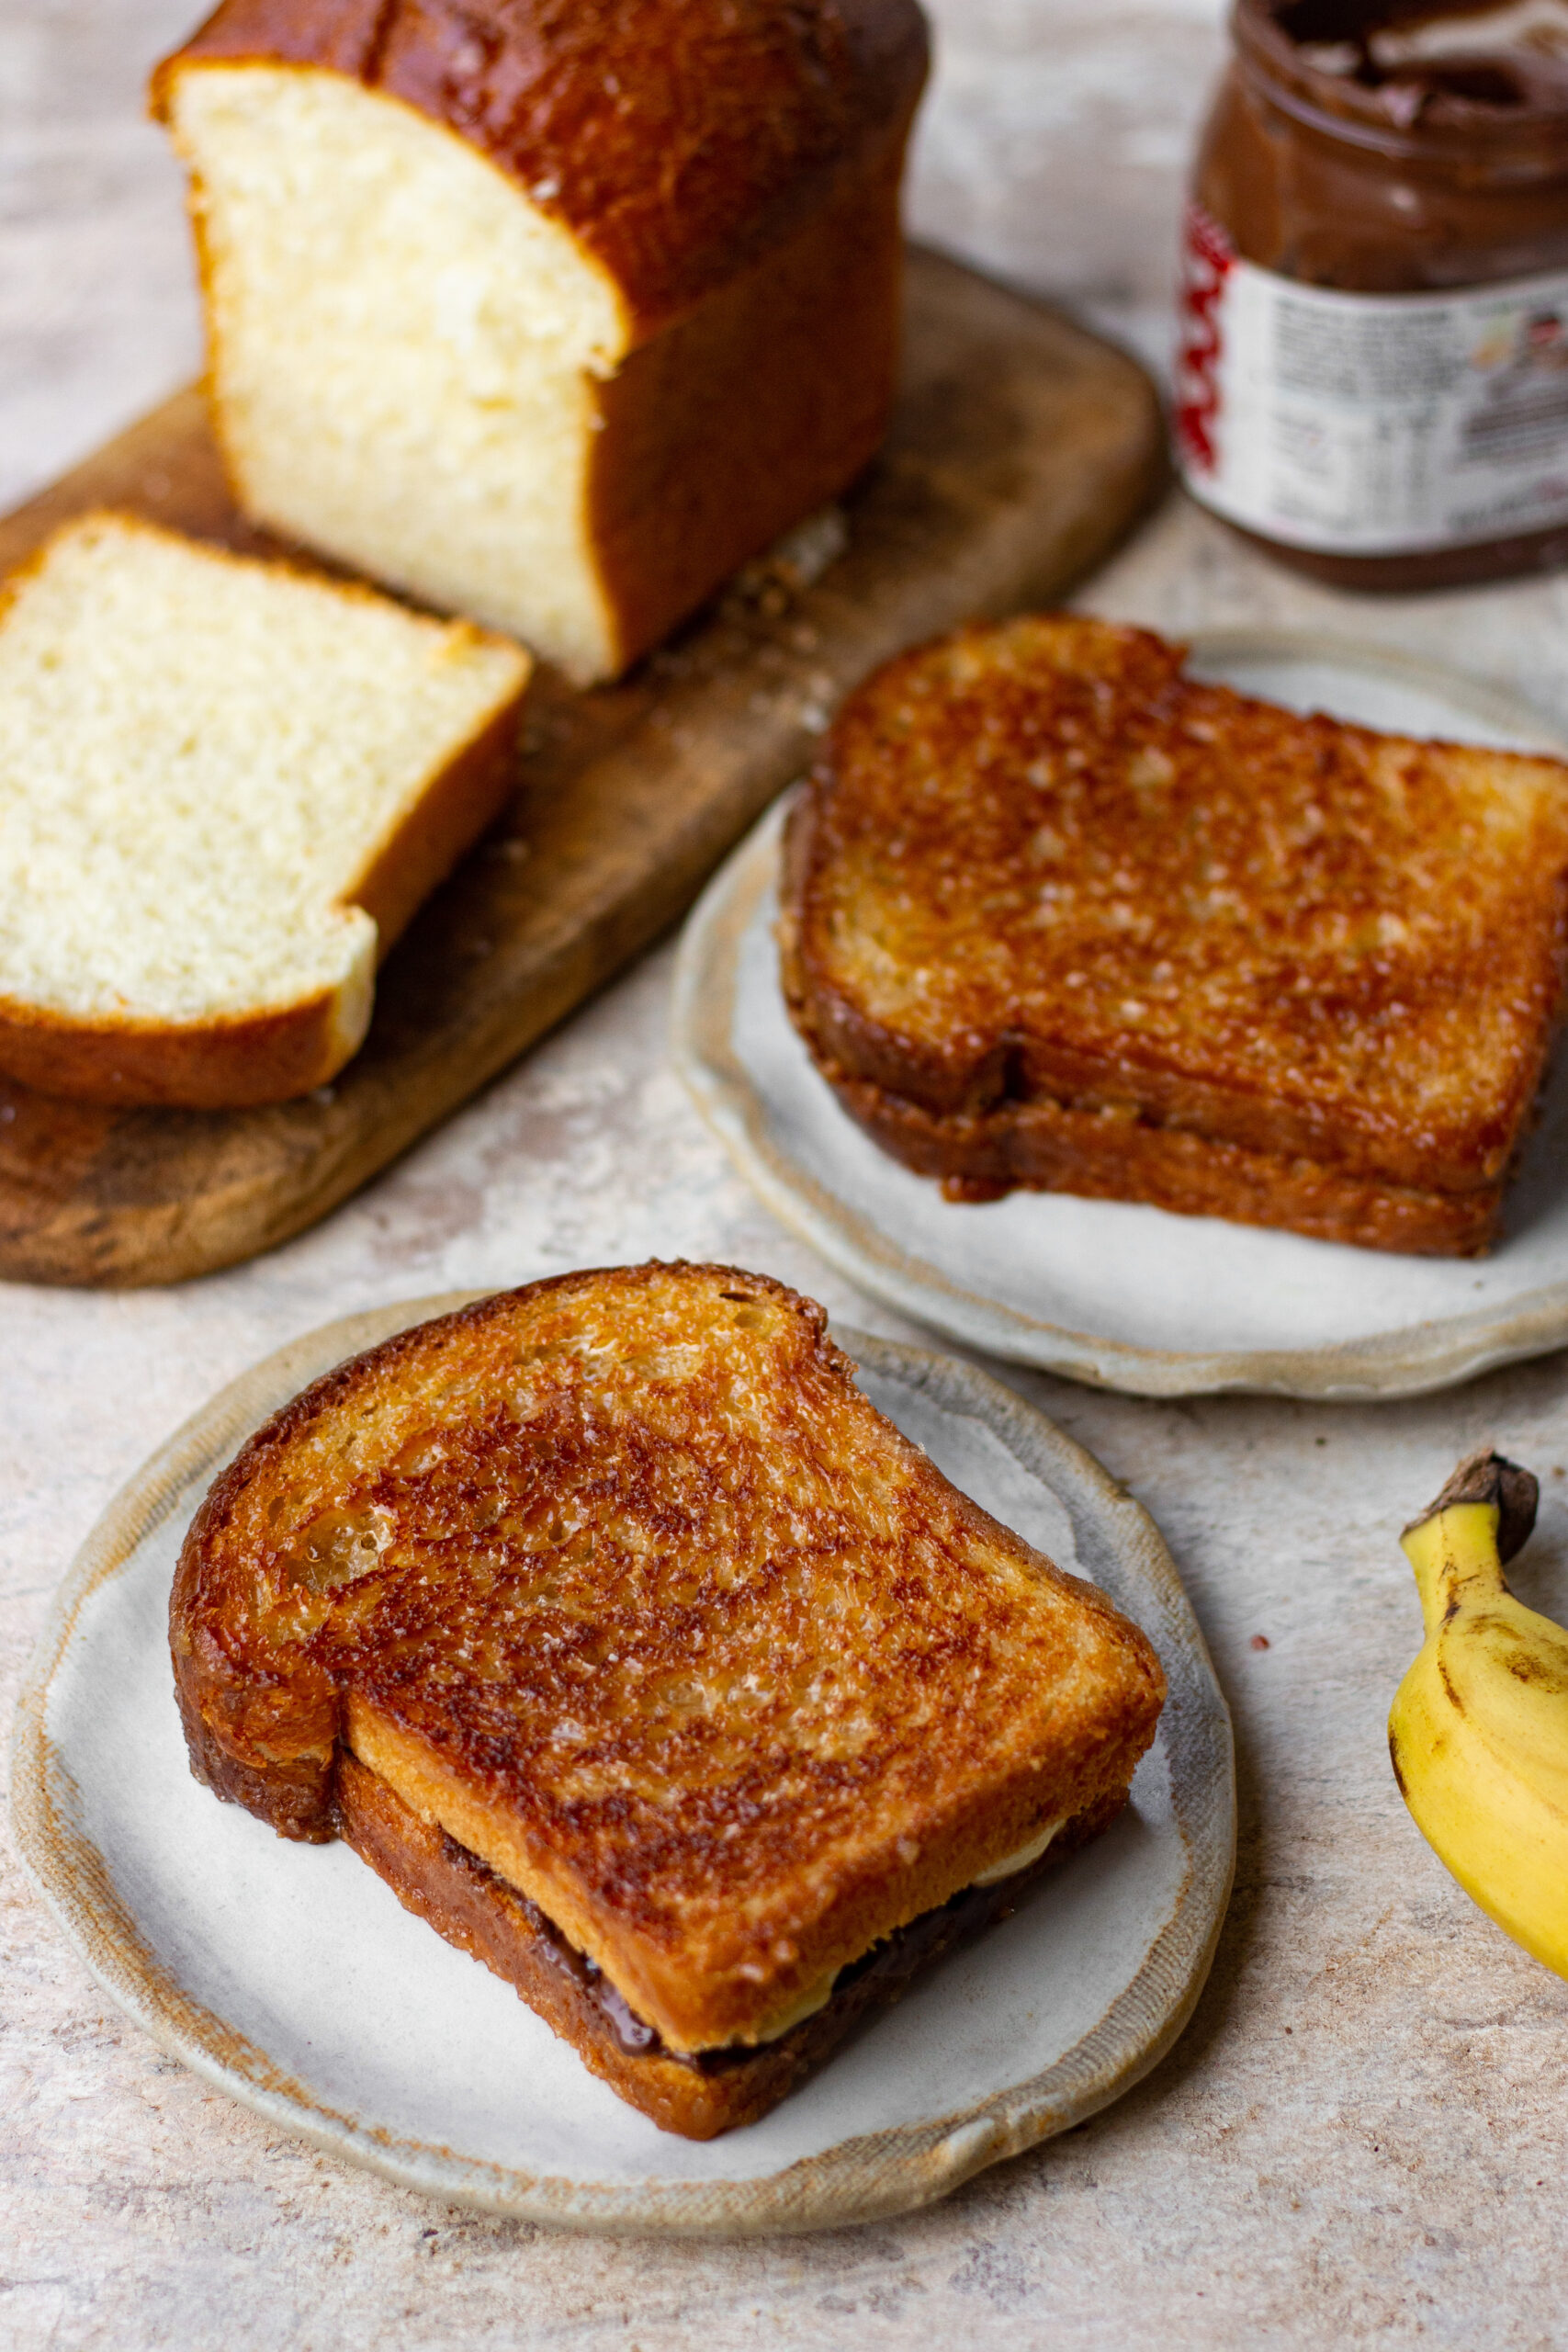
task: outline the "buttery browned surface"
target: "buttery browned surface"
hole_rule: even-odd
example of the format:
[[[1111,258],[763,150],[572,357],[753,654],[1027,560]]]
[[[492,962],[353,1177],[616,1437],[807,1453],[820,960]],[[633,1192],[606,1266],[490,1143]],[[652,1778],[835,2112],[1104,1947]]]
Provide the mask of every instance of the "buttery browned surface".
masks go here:
[[[534,1905],[438,1826],[423,1820],[350,1754],[341,1757],[336,1780],[337,1831],[394,1890],[402,1905],[512,1985],[600,2078],[663,2129],[705,2140],[760,2119],[821,2066],[865,2017],[899,1999],[911,1978],[979,1928],[964,1903],[914,1923],[917,1949],[906,1955],[893,1946],[893,1963],[852,1969],[825,2007],[781,2038],[759,2049],[719,2052],[704,2062],[676,2059],[658,2044],[628,2051],[604,2002],[594,1996],[593,1977]],[[1100,1832],[1122,1807],[1115,1793],[1057,1834],[1043,1858],[974,1905],[988,1914],[985,1925],[1007,1916],[1035,1881]]]
[[[727,1269],[650,1265],[542,1282],[404,1334],[317,1383],[254,1437],[203,1504],[182,1553],[170,1614],[176,1683],[197,1772],[292,1837],[330,1838],[340,1737],[536,1904],[676,2052],[717,2047],[777,2031],[874,1940],[952,1894],[1040,1831],[1123,1788],[1156,1724],[1164,1682],[1148,1643],[1092,1589],[1063,1575],[964,1499],[861,1396],[816,1306],[776,1283]]]
[[[941,1114],[823,1061],[821,1065],[842,1105],[883,1148],[919,1174],[938,1178],[952,1200],[990,1201],[1018,1188],[1068,1192],[1080,1196],[1138,1201],[1176,1213],[1290,1229],[1318,1238],[1414,1254],[1467,1256],[1483,1252],[1493,1238],[1503,1198],[1502,1184],[1457,1193],[1389,1185],[1302,1157],[1290,1158],[1210,1139],[1173,1125],[1157,1125],[1121,1108],[1077,1108],[1043,1098],[999,1104],[987,1113]]]
[[[228,0],[178,55],[206,61],[266,60],[331,68],[399,98],[474,142],[584,244],[619,286],[639,339],[688,311],[790,232],[818,201],[834,175],[911,112],[927,68],[927,28],[913,0]]]
[[[1560,1006],[1568,894],[1568,770],[1561,762],[1396,739],[1274,707],[1182,676],[1182,650],[1147,633],[1061,616],[961,631],[885,666],[845,705],[793,828],[785,937],[786,981],[798,1024],[829,1071],[881,1088],[939,1119],[980,1117],[1041,1102],[1139,1121],[1417,1193],[1484,1194],[1503,1179],[1535,1098]]]

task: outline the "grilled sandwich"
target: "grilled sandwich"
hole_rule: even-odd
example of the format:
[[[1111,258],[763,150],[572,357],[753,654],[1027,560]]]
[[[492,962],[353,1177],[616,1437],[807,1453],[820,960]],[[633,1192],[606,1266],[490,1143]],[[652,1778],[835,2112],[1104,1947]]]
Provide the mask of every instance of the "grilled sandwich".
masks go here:
[[[1568,766],[1554,759],[1408,740],[1284,709],[1183,675],[1183,650],[1144,631],[1061,614],[970,628],[887,663],[849,697],[791,822],[782,929],[784,988],[795,1023],[843,1105],[887,1151],[962,1199],[987,1200],[1020,1186],[1134,1201],[1388,1250],[1466,1256],[1489,1246],[1561,1014],[1568,914]]]
[[[186,1539],[170,1609],[176,1689],[196,1775],[294,1839],[347,1838],[412,1910],[508,1980],[615,2090],[667,2129],[703,2138],[762,2115],[946,1945],[1010,1908],[1031,1879],[1114,1815],[1157,1722],[1165,1682],[1147,1640],[1094,1589],[1062,1572],[961,1495],[862,1395],[817,1306],[767,1279],[721,1267],[652,1264],[542,1281],[403,1333],[320,1379],[257,1433],[210,1490]]]

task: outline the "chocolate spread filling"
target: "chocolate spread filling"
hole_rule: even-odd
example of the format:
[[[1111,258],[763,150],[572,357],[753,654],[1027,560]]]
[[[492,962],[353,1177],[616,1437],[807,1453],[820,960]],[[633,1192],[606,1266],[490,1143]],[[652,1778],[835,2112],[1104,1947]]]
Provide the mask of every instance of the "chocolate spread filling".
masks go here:
[[[838,1973],[828,2007],[853,1986],[869,1981],[885,1996],[897,1996],[920,1970],[945,1951],[974,1937],[1011,1912],[1023,1892],[1055,1857],[1051,1848],[1025,1868],[992,1883],[968,1887],[900,1928]],[[765,2057],[777,2044],[739,2045],[688,2054],[669,2052],[656,2030],[637,2015],[592,1959],[577,1950],[541,1909],[513,1889],[554,1964],[570,1976],[604,2014],[617,2047],[626,2055],[664,2058],[711,2075]],[[470,1868],[486,1869],[470,1851],[447,1837],[445,1841]],[[815,2023],[820,2010],[802,2023]]]

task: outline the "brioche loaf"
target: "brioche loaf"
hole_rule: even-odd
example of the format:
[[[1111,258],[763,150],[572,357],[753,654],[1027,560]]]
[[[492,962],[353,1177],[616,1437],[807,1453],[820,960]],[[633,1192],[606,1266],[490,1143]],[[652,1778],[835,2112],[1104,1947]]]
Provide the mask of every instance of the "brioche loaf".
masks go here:
[[[863,1396],[818,1306],[764,1278],[721,1267],[649,1264],[542,1281],[407,1332],[323,1377],[259,1431],[212,1488],[186,1539],[170,1606],[175,1677],[195,1771],[290,1838],[347,1837],[414,1909],[512,1980],[626,2095],[677,2128],[719,2129],[773,2102],[837,2038],[827,2028],[734,2084],[728,2105],[668,2071],[684,2060],[732,2069],[824,2012],[873,1949],[971,1886],[1031,1869],[1055,1835],[1100,1826],[1122,1801],[1159,1713],[1164,1680],[1149,1644],[1100,1593],[1054,1566],[961,1495]],[[650,2058],[628,2075],[610,2049],[601,1989],[612,1996],[623,2054]]]
[[[1467,1255],[1488,1246],[1561,1012],[1568,912],[1568,766],[1559,760],[1403,739],[1277,707],[1183,675],[1183,650],[1145,632],[1066,615],[966,629],[888,663],[848,699],[791,825],[782,932],[784,987],[796,1027],[844,1105],[893,1156],[970,1200],[1024,1186],[1131,1200],[1391,1250]]]
[[[329,1080],[360,1045],[371,1013],[376,964],[423,898],[502,803],[510,788],[527,658],[510,642],[412,615],[376,595],[200,546],[124,516],[96,514],[64,526],[7,585],[0,601],[0,1069],[45,1091],[99,1102],[219,1107],[279,1101]]]
[[[231,0],[154,77],[153,101],[188,164],[206,300],[215,419],[238,500],[252,517],[370,574],[517,634],[582,683],[614,674],[662,636],[741,562],[850,482],[879,445],[892,396],[899,280],[898,192],[904,143],[926,69],[925,24],[911,0]]]

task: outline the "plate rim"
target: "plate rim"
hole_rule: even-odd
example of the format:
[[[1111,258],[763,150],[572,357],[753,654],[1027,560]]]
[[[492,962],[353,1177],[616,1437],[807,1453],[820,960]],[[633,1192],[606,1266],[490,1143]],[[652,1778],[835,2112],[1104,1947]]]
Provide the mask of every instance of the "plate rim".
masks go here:
[[[1188,1866],[1175,1906],[1134,1975],[1091,2030],[1048,2069],[946,2114],[853,2136],[772,2173],[738,2180],[600,2182],[535,2174],[410,2139],[329,2109],[183,1987],[148,1948],[103,1856],[70,1817],[73,1777],[47,1732],[47,1704],[89,1598],[124,1569],[141,1541],[169,1516],[182,1493],[306,1379],[402,1329],[494,1293],[464,1289],[338,1318],[288,1342],[216,1394],[136,1471],[109,1503],[57,1589],[21,1688],[12,1738],[12,1833],[28,1875],[102,1990],[164,2051],[279,2128],[409,2189],[509,2216],[590,2233],[735,2238],[780,2234],[889,2218],[942,2198],[976,2172],[1084,2120],[1142,2079],[1179,2037],[1206,1982],[1228,1905],[1236,1850],[1234,1738],[1228,1707],[1170,1552],[1151,1517],[1083,1446],[1005,1385],[964,1362],[838,1327],[833,1335],[866,1369],[931,1395],[939,1408],[976,1417],[1061,1501],[1090,1558],[1101,1544],[1129,1563],[1161,1613],[1161,1651],[1172,1686],[1166,1722],[1176,1797],[1178,1752],[1187,1758],[1189,1808],[1177,1810]],[[1149,2011],[1129,2054],[1130,2011]]]
[[[1115,1340],[1024,1313],[1004,1300],[965,1288],[928,1259],[908,1256],[779,1147],[769,1134],[762,1101],[731,1040],[741,942],[778,867],[778,840],[798,785],[779,797],[721,866],[690,914],[680,939],[671,996],[671,1039],[673,1064],[705,1123],[768,1209],[859,1289],[948,1340],[1093,1386],[1155,1398],[1249,1392],[1332,1402],[1396,1400],[1437,1392],[1505,1364],[1540,1355],[1568,1340],[1568,1280],[1543,1285],[1506,1309],[1483,1306],[1441,1321],[1426,1318],[1361,1339],[1302,1348],[1176,1351]],[[1568,733],[1507,691],[1448,672],[1399,648],[1362,647],[1327,632],[1236,628],[1192,631],[1184,639],[1190,662],[1247,657],[1331,662],[1360,673],[1415,684],[1460,709],[1568,758]]]

